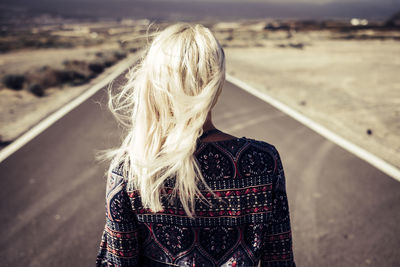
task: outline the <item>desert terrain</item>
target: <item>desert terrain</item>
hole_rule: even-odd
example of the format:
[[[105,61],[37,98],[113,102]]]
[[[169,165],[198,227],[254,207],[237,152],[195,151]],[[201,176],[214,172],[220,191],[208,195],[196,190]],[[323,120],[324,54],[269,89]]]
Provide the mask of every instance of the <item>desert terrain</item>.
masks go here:
[[[225,49],[228,73],[291,107],[338,134],[400,168],[400,78],[398,74],[400,67],[400,32],[398,27],[386,28],[378,23],[372,26],[364,21],[338,22],[282,21],[264,19],[217,22],[198,21],[211,28]],[[149,20],[122,20],[116,21],[85,23],[56,23],[3,29],[1,37],[0,74],[2,82],[0,86],[0,141],[4,147],[41,120],[103,78],[124,59],[134,54],[151,40],[146,34],[164,28],[168,23],[151,24]]]
[[[291,33],[289,38],[278,34],[270,34],[263,40],[258,40],[256,45],[247,48],[239,47],[226,47],[227,65],[227,72],[263,92],[291,107],[348,140],[396,166],[400,166],[400,78],[398,74],[400,67],[400,47],[398,39],[365,38],[361,39],[350,39],[342,38],[336,33],[329,31],[319,31],[305,32],[300,31]],[[371,30],[366,30],[360,35],[372,37],[378,33]],[[397,32],[391,32],[392,36],[398,36]]]
[[[79,95],[93,85],[106,77],[119,63],[135,54],[146,42],[145,34],[148,26],[148,21],[131,21],[87,23],[52,23],[48,25],[45,18],[43,23],[32,27],[26,26],[10,28],[1,36],[0,73],[2,83],[0,85],[0,145],[4,147],[44,118]]]

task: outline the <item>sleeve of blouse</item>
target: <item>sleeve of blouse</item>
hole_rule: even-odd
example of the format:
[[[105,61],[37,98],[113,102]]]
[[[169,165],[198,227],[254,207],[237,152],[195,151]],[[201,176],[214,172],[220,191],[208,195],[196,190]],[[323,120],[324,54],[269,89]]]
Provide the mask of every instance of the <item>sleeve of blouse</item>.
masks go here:
[[[101,240],[100,246],[96,261],[96,267],[105,266],[109,267],[124,266],[139,266],[139,256],[138,227],[137,219],[131,207],[129,197],[126,191],[126,181],[119,173],[113,171],[107,180],[106,199],[106,219],[105,226]]]
[[[288,201],[286,193],[285,176],[281,160],[278,152],[274,146],[273,148],[273,152],[276,161],[275,168],[275,173],[272,188],[272,215],[270,223],[267,227],[264,238],[265,242],[263,251],[261,257],[261,267],[296,267],[293,253],[292,244],[291,225],[290,221]]]

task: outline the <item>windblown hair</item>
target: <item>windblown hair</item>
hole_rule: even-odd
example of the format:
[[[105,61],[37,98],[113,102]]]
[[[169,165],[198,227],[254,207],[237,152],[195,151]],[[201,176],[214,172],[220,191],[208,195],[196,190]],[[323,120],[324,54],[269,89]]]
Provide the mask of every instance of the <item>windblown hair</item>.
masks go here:
[[[196,183],[202,182],[207,190],[212,191],[206,184],[202,175],[194,154],[198,140],[203,132],[202,128],[208,113],[215,104],[225,82],[225,55],[222,47],[210,30],[200,24],[178,23],[168,27],[157,34],[139,62],[129,73],[128,82],[120,88],[118,94],[113,94],[109,89],[109,108],[114,115],[127,129],[127,134],[120,147],[111,151],[108,155],[112,160],[108,172],[118,165],[122,165],[125,176],[139,192],[143,206],[154,212],[163,211],[161,196],[165,193],[164,182],[173,176],[174,185],[172,199],[178,196],[187,215],[193,218],[195,199],[199,197],[205,199]]]

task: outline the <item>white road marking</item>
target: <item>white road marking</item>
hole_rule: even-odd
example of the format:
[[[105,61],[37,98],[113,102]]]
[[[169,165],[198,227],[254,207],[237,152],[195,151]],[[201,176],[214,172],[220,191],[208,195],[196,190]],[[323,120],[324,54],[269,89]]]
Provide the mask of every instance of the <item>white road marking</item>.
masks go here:
[[[396,180],[400,182],[400,169],[394,166],[373,154],[347,140],[321,125],[315,122],[293,109],[263,92],[254,88],[241,80],[226,73],[226,80],[237,86],[247,92],[268,103],[316,132],[334,143],[357,156]]]
[[[0,163],[34,138],[72,110],[78,106],[92,96],[102,88],[108,84],[136,62],[139,58],[141,54],[140,50],[132,56],[119,63],[119,65],[112,73],[76,98],[50,115],[31,129],[26,132],[10,144],[4,148],[0,152]]]

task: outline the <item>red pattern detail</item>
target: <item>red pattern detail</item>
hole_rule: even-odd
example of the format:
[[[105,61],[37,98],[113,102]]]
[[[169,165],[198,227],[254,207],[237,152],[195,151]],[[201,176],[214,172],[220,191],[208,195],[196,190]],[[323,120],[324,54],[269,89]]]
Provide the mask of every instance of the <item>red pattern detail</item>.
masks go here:
[[[255,213],[265,212],[270,210],[270,207],[266,206],[261,206],[263,207],[258,207],[250,208],[242,210],[235,211],[233,210],[221,210],[217,212],[211,211],[197,211],[196,214],[200,216],[212,216],[210,217],[219,216],[227,216],[225,215],[233,216],[237,216]],[[179,210],[169,209],[167,210],[162,212],[158,212],[158,214],[162,214],[181,215],[185,215],[185,214],[184,210]],[[136,211],[140,214],[152,214],[151,210],[149,209],[141,208]]]
[[[129,238],[133,237],[137,235],[137,233],[136,231],[128,232],[120,232],[114,231],[110,229],[107,226],[105,229],[107,233],[111,236],[119,238]]]
[[[282,233],[275,235],[270,235],[269,238],[270,241],[278,240],[282,240],[291,238],[291,232],[286,232],[288,233]]]
[[[125,257],[132,257],[136,256],[137,252],[135,251],[131,251],[127,252],[119,251],[115,249],[112,249],[108,247],[107,249],[109,253],[110,252],[115,255]]]
[[[224,191],[223,190],[217,191],[214,193],[219,197],[221,197],[234,195],[238,196],[245,195],[253,193],[257,193],[261,191],[263,192],[267,191],[272,190],[272,184],[268,184],[268,185],[259,186],[255,187],[242,189],[232,190],[232,189]],[[129,197],[134,198],[139,196],[138,192],[139,191],[135,190],[128,193]],[[209,198],[213,197],[212,193],[211,192],[207,192],[205,196]],[[168,194],[172,194],[172,189],[168,189]]]

